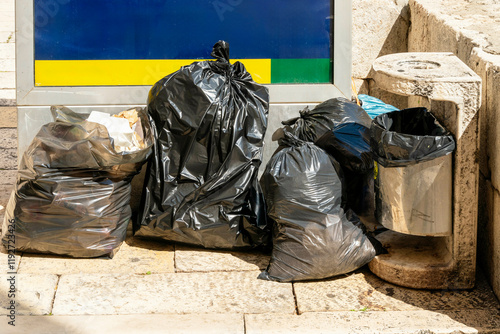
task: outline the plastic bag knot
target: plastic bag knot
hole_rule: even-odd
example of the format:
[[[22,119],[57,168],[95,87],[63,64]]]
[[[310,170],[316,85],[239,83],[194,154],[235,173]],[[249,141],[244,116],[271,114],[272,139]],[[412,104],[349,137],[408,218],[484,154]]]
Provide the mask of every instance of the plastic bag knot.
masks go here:
[[[213,49],[211,55],[214,58],[220,61],[229,63],[229,43],[225,41],[219,40],[213,47]]]
[[[309,116],[310,112],[309,108],[307,105],[304,109],[299,111],[300,116],[301,118],[305,118],[305,117]]]

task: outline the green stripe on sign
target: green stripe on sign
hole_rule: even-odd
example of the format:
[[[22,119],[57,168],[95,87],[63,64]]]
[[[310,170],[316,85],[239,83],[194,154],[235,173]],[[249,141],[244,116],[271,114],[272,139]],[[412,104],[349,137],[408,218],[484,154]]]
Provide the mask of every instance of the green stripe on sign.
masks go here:
[[[275,84],[278,83],[328,83],[332,82],[331,78],[332,74],[332,69],[331,60],[326,58],[321,58],[317,59],[271,59],[271,83]]]

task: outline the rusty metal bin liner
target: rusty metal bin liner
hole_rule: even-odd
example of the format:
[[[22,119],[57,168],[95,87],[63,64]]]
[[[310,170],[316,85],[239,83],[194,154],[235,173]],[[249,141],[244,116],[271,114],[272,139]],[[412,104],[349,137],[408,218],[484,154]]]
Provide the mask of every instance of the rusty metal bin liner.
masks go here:
[[[144,135],[144,148],[133,152],[117,152],[105,126],[92,122],[87,122],[84,116],[76,113],[65,107],[55,106],[51,108],[56,121],[44,125],[32,141],[22,158],[17,177],[17,183],[7,206],[2,229],[2,242],[7,247],[12,239],[9,226],[13,222],[16,250],[20,252],[46,253],[78,257],[86,257],[113,256],[125,238],[127,227],[131,217],[130,201],[131,181],[134,175],[140,171],[142,165],[149,157],[154,139],[147,113],[141,108],[135,108],[140,118]]]
[[[152,159],[148,165],[139,219],[135,226],[135,236],[219,249],[236,249],[266,247],[270,240],[270,229],[267,223],[264,200],[257,176],[262,157],[263,140],[267,126],[269,99],[268,88],[254,82],[242,63],[238,62],[231,64],[229,60],[229,45],[221,40],[214,47],[212,55],[217,60],[195,62],[160,80],[150,90],[148,101],[148,111],[154,120],[157,138]]]

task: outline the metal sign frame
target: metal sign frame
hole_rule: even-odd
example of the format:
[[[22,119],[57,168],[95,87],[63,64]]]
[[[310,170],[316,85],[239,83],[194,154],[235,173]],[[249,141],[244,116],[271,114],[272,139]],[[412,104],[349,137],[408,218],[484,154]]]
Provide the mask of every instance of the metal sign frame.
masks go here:
[[[121,86],[35,87],[34,82],[34,0],[16,0],[16,52],[17,106],[23,106],[78,105],[145,105],[150,86]],[[352,0],[341,0],[332,2],[333,10],[333,84],[275,84],[265,85],[269,88],[271,103],[317,103],[336,96],[345,96],[350,98],[351,92],[351,69],[352,59],[351,52]],[[50,0],[46,15],[57,15],[58,6],[63,6],[68,0]]]

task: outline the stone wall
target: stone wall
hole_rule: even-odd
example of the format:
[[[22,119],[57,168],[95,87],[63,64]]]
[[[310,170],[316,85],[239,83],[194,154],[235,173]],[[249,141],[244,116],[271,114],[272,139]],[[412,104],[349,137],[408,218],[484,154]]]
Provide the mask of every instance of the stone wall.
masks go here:
[[[367,93],[369,85],[367,78],[374,60],[379,57],[388,54],[400,52],[406,52],[408,49],[408,43],[407,39],[410,20],[408,6],[408,0],[353,0],[352,60],[353,58],[352,71],[355,80],[357,88],[360,93]]]
[[[500,156],[498,148],[500,144],[500,118],[497,114],[500,110],[500,97],[497,92],[500,85],[500,17],[492,14],[500,12],[500,0],[469,1],[459,0],[409,0],[411,25],[408,38],[408,52],[453,52],[482,78],[482,106],[479,112],[480,126],[480,176],[478,234],[478,261],[485,270],[495,293],[500,297]]]

